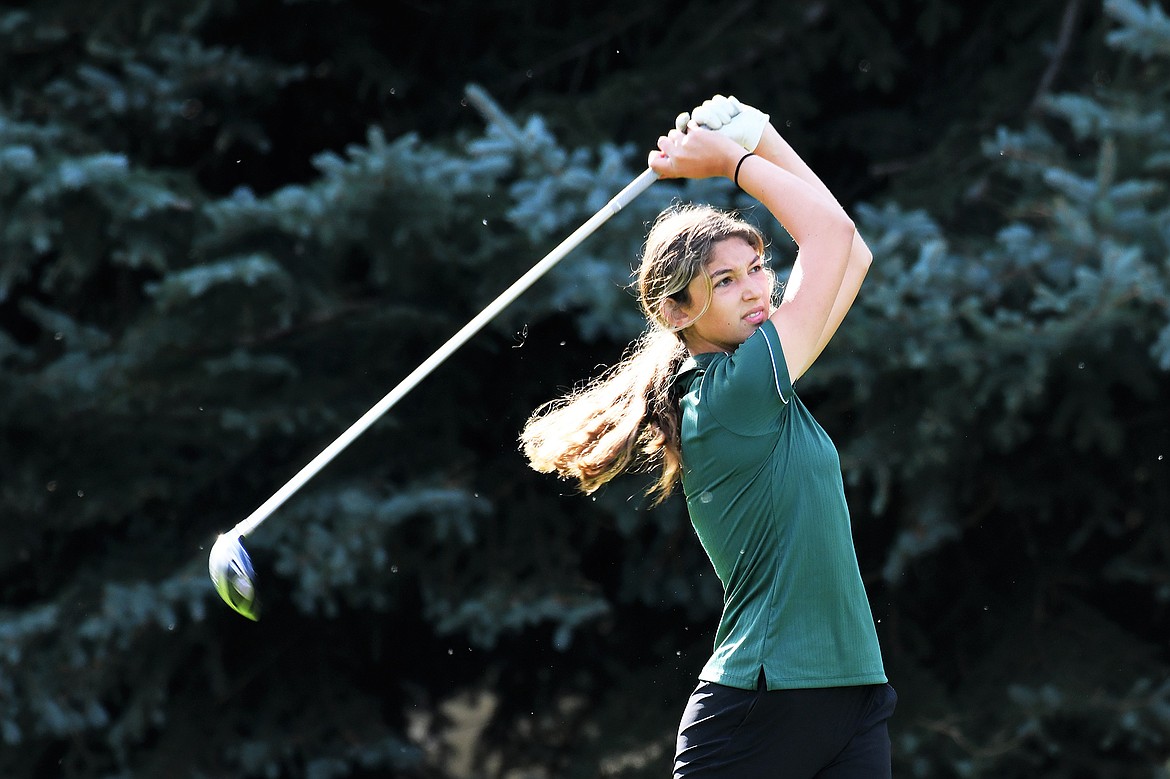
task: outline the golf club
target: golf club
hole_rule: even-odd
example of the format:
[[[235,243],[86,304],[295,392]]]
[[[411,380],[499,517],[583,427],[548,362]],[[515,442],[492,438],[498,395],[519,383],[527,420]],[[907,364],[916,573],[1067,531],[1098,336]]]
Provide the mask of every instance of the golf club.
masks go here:
[[[659,176],[648,167],[598,211],[482,310],[378,402],[246,518],[216,539],[209,556],[209,572],[215,588],[226,603],[243,616],[256,621],[259,613],[253,565],[243,543],[244,537],[251,533],[291,496],[447,358],[593,232],[652,185]]]

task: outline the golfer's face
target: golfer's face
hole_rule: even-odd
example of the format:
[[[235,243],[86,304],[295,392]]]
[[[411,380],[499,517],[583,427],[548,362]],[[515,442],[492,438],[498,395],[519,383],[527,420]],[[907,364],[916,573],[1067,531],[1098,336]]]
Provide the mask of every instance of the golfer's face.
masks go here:
[[[692,317],[699,317],[684,332],[688,348],[694,353],[717,351],[731,352],[752,334],[772,313],[771,305],[773,277],[754,248],[743,239],[733,238],[716,243],[706,269],[711,282],[710,304],[705,313],[700,314],[708,298],[707,283],[701,276],[693,279],[688,288],[692,303],[683,310]]]

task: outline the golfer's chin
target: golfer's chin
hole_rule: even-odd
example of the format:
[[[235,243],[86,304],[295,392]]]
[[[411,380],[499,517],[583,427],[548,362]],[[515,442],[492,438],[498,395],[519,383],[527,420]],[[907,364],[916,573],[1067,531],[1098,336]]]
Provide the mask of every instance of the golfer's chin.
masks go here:
[[[768,321],[768,317],[765,316],[757,320],[752,320],[745,317],[744,324],[744,331],[746,334],[743,340],[745,340],[757,331],[762,326],[764,322]]]

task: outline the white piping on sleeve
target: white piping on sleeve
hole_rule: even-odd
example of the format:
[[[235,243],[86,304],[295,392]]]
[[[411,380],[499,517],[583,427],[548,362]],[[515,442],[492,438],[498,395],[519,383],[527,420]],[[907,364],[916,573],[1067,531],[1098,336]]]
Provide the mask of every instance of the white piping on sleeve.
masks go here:
[[[780,380],[779,369],[770,339],[767,338],[767,334],[764,332],[763,336],[768,349],[770,358],[772,362],[774,377],[778,394],[784,404],[788,404],[789,400],[785,398]],[[786,366],[784,371],[787,373]]]

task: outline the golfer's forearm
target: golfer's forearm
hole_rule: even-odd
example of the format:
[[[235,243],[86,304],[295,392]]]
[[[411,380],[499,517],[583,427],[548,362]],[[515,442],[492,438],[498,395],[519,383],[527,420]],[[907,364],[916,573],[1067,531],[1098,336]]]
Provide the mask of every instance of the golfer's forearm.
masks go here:
[[[827,196],[835,203],[840,205],[835,196],[771,124],[766,127],[755,152],[804,181],[817,191]],[[859,233],[855,233],[849,258],[850,275],[856,274],[856,284],[850,291],[847,277],[841,298],[844,311],[847,311],[868,269],[873,255]]]
[[[750,158],[739,169],[739,185],[768,209],[803,250],[816,246],[822,247],[827,256],[839,256],[844,265],[846,242],[854,240],[855,231],[852,221],[836,201],[823,195],[822,191],[804,179],[761,155],[760,159]]]
[[[768,123],[754,152],[759,155],[790,172],[809,184],[820,192],[837,202],[836,199],[828,188],[772,125]]]

